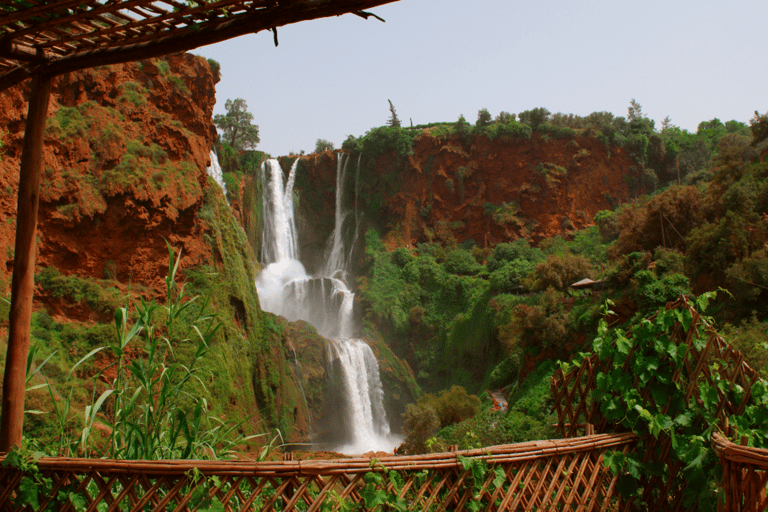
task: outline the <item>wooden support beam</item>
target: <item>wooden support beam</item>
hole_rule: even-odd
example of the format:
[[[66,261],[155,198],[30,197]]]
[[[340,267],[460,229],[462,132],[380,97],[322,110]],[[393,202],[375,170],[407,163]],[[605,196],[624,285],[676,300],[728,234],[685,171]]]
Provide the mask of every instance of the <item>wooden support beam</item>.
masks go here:
[[[11,292],[11,306],[9,316],[9,336],[2,394],[2,415],[0,419],[0,452],[8,452],[15,446],[20,446],[22,437],[27,356],[28,356],[33,295],[36,252],[36,237],[44,131],[53,78],[51,75],[35,74],[32,81],[20,167],[14,261]]]

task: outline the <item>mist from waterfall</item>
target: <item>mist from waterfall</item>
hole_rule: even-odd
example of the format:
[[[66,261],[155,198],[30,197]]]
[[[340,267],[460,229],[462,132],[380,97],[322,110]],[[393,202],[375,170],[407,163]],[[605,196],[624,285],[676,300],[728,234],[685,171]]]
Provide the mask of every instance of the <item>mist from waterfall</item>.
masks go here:
[[[211,163],[206,171],[209,176],[212,177],[221,188],[224,194],[225,198],[229,202],[227,194],[227,190],[223,178],[223,172],[217,157],[216,153],[212,149],[210,152],[210,159]]]
[[[268,160],[262,166],[262,199],[264,224],[261,257],[264,267],[256,282],[261,305],[264,310],[286,317],[290,321],[307,320],[328,340],[326,355],[328,372],[335,374],[344,387],[336,408],[341,411],[330,446],[324,447],[350,455],[382,450],[390,451],[402,441],[391,434],[383,404],[384,395],[379,373],[378,363],[370,347],[362,340],[354,337],[353,305],[354,294],[347,285],[349,264],[359,225],[355,208],[345,209],[343,198],[349,161],[346,154],[339,154],[337,165],[335,217],[334,231],[330,236],[325,249],[325,261],[317,275],[308,275],[299,257],[294,209],[294,186],[298,159],[292,164],[287,181],[277,160]],[[352,237],[348,236],[350,226],[351,221]],[[355,192],[358,179],[355,175]]]

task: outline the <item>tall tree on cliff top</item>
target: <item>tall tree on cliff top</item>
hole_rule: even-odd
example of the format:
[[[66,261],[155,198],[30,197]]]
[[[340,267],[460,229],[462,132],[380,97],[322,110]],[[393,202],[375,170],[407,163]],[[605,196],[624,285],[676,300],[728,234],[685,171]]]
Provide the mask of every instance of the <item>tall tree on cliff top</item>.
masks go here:
[[[240,150],[253,149],[260,142],[258,125],[252,124],[253,118],[253,114],[247,111],[247,105],[244,99],[239,98],[233,101],[227,98],[225,108],[227,112],[225,115],[217,114],[214,118],[214,123],[222,132],[222,139],[235,149]]]
[[[391,100],[388,100],[390,108],[391,116],[389,120],[388,121],[389,126],[398,128],[401,127],[401,123],[396,113],[395,108]]]

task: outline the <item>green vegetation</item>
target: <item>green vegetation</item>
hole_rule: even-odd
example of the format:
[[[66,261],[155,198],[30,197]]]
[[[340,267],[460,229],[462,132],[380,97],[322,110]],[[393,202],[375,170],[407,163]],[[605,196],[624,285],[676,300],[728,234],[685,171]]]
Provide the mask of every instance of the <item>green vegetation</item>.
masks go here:
[[[333,143],[327,140],[323,139],[317,139],[315,148],[314,153],[321,153],[325,151],[333,151],[334,147]]]
[[[542,240],[534,248],[523,240],[482,249],[454,238],[443,246],[430,242],[388,251],[375,230],[366,234],[366,264],[358,286],[366,330],[382,334],[397,355],[408,362],[423,389],[436,393],[458,384],[475,394],[488,387],[514,389],[530,377],[531,368],[540,368],[554,359],[568,360],[597,334],[602,305],[607,299],[621,305],[618,327],[630,325],[680,296],[720,286],[729,291],[721,293],[712,315],[753,366],[765,374],[768,357],[768,316],[759,305],[768,299],[768,230],[763,218],[768,205],[768,165],[759,157],[768,136],[768,117],[757,114],[749,126],[734,121],[701,123],[696,134],[675,128],[667,118],[658,132],[636,101],[631,102],[626,119],[601,112],[584,117],[548,113],[544,108],[522,114],[518,123],[510,113],[491,121],[482,110],[473,129],[464,120],[402,130],[396,134],[428,130],[432,137],[493,137],[510,127],[523,127],[542,136],[571,138],[577,155],[588,157],[590,152],[580,151],[575,136],[594,135],[610,148],[619,146],[632,155],[639,171],[635,189],[654,192],[622,205],[612,200],[615,210],[598,212],[591,227],[577,231],[568,219],[563,224],[568,236]],[[453,443],[468,447],[494,441],[489,437],[472,445],[473,437],[490,431],[488,425],[499,423],[498,413],[483,412],[439,435],[438,414],[418,401],[405,411],[408,450],[433,450]],[[518,224],[516,203],[485,204],[485,214],[497,224]],[[471,166],[462,164],[449,179],[440,180],[451,193],[459,193]],[[536,431],[547,424],[546,411],[534,419],[526,413],[508,421]],[[538,169],[550,180],[567,174],[566,168],[542,161]],[[569,287],[584,278],[598,279],[598,286],[586,292]],[[394,144],[381,145],[378,152],[395,152]],[[507,431],[498,441],[523,438]]]
[[[260,142],[259,133],[259,126],[253,124],[253,114],[248,112],[245,100],[239,98],[234,100],[227,99],[225,103],[226,114],[217,114],[214,118],[214,123],[221,132],[223,141],[236,150],[240,151],[254,148]]]
[[[592,348],[601,361],[601,370],[597,375],[594,399],[606,419],[639,435],[639,447],[628,454],[613,452],[606,462],[619,477],[617,486],[625,497],[640,497],[647,477],[659,476],[665,486],[669,480],[683,479],[687,484],[684,497],[686,509],[696,505],[705,510],[716,510],[717,487],[722,478],[718,459],[711,446],[710,435],[719,429],[719,422],[724,414],[736,431],[736,438],[745,437],[750,446],[765,447],[768,443],[765,427],[765,406],[768,402],[768,385],[763,381],[756,382],[746,391],[721,374],[728,362],[710,359],[706,372],[699,373],[694,354],[701,353],[711,332],[702,324],[692,327],[693,315],[689,309],[666,311],[660,309],[655,317],[637,322],[629,329],[609,329],[605,321],[601,321]],[[672,464],[680,464],[681,471],[671,471],[652,460],[643,462],[646,453],[662,439],[670,441]],[[692,329],[689,345],[676,343],[671,335],[675,328]],[[746,405],[744,412],[738,415],[721,410],[723,400]],[[702,311],[717,292],[712,292],[695,299],[696,308]],[[651,399],[640,397],[644,391],[650,391]],[[573,364],[580,364],[580,356]],[[572,365],[564,365],[566,372]],[[688,383],[696,375],[696,381]]]

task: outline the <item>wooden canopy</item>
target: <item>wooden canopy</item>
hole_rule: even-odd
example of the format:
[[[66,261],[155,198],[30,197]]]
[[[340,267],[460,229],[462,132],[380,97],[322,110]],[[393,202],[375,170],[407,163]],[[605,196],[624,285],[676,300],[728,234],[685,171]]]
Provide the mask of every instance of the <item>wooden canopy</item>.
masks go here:
[[[44,128],[53,78],[62,74],[90,67],[145,59],[196,48],[246,34],[272,29],[277,44],[277,27],[307,20],[353,13],[364,18],[379,17],[363,10],[398,0],[5,0],[0,5],[0,92],[31,77],[31,90],[21,157],[13,273],[12,277],[8,348],[3,382],[2,413],[0,420],[0,452],[6,452],[21,442],[24,407],[25,380],[31,321],[36,248],[35,244]]]
[[[59,74],[88,67],[143,59],[191,49],[243,35],[269,29],[274,31],[277,43],[277,27],[307,20],[353,13],[366,18],[371,14],[363,10],[397,0],[84,0],[8,0],[0,4],[0,91],[38,73]]]

